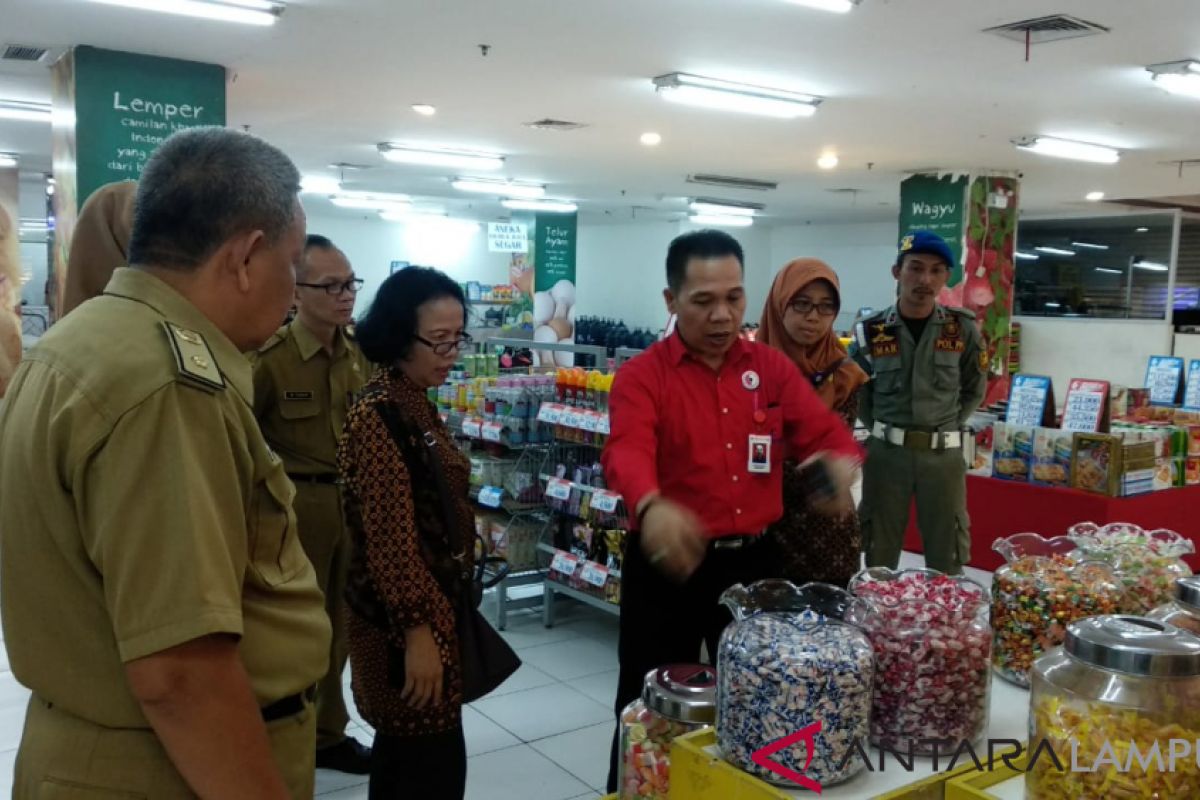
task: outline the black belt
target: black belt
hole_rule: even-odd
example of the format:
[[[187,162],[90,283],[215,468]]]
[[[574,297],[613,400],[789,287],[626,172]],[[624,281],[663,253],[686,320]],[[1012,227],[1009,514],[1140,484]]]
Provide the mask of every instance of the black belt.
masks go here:
[[[714,538],[709,540],[709,549],[714,551],[727,550],[736,550],[743,549],[752,545],[759,541],[763,537],[760,535],[732,535]]]
[[[317,687],[313,686],[303,691],[276,701],[261,709],[263,720],[268,723],[296,715],[303,711],[307,704],[311,703]]]
[[[288,473],[288,477],[295,483],[304,483],[328,485],[336,485],[341,482],[340,475],[336,473],[312,474],[300,474]]]

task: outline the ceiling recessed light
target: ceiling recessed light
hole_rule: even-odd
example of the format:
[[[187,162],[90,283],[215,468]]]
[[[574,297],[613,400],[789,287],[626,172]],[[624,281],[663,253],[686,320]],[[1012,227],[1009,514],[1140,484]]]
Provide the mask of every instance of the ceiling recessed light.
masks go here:
[[[641,144],[648,146],[658,146],[662,141],[662,136],[655,132],[642,133],[640,140]]]
[[[51,119],[51,104],[19,101],[0,100],[0,119],[23,121],[44,122],[49,123]]]
[[[750,85],[682,73],[671,73],[652,79],[657,91],[666,99],[673,102],[705,108],[789,119],[812,116],[823,99],[807,94]]]
[[[504,166],[504,158],[495,154],[442,148],[421,148],[384,142],[376,146],[384,158],[394,163],[411,164],[463,169],[496,170]]]
[[[93,2],[141,10],[161,12],[212,20],[264,26],[273,25],[285,8],[284,3],[267,0],[91,0]]]
[[[301,180],[301,192],[308,194],[336,194],[341,188],[341,184],[339,179],[330,176],[314,175],[304,175]]]
[[[435,106],[428,104],[412,104],[412,110],[418,114],[424,116],[432,116],[436,114],[437,110]]]
[[[1103,200],[1106,194],[1102,191],[1093,191],[1086,194],[1085,199],[1089,201],[1095,202]]]
[[[536,200],[506,199],[501,202],[502,206],[510,210],[541,211],[555,213],[569,213],[576,212],[578,208],[577,204],[568,201],[554,200]]]
[[[1120,158],[1120,152],[1114,148],[1105,146],[1046,136],[1025,136],[1012,140],[1019,149],[1047,156],[1104,164],[1116,164]]]
[[[1050,255],[1062,256],[1063,257],[1075,256],[1077,254],[1074,251],[1058,248],[1046,246],[1038,246],[1033,249],[1038,252]]]
[[[0,168],[14,168],[18,166],[18,160],[15,155],[3,153],[0,153]]]
[[[503,197],[509,197],[525,199],[541,199],[545,194],[545,187],[541,185],[515,183],[507,181],[496,181],[480,179],[460,179],[453,180],[452,185],[456,190],[467,192],[497,195]]]
[[[825,153],[818,158],[817,163],[820,168],[828,170],[836,168],[839,163],[839,159],[837,155],[833,153]]]
[[[749,216],[705,214],[694,214],[688,217],[690,222],[697,225],[706,225],[718,227],[748,227],[753,225],[753,217]]]
[[[860,0],[789,0],[791,3],[804,6],[818,10],[828,11],[835,13],[848,13]]]

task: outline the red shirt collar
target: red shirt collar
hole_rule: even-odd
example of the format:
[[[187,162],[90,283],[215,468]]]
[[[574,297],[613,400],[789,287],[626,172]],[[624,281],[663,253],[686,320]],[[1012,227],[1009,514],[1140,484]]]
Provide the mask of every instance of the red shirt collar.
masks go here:
[[[679,366],[685,357],[689,357],[690,353],[682,340],[678,331],[676,331],[664,341],[670,363],[674,366]],[[750,347],[748,342],[739,336],[727,353],[723,367],[738,362],[750,354]]]

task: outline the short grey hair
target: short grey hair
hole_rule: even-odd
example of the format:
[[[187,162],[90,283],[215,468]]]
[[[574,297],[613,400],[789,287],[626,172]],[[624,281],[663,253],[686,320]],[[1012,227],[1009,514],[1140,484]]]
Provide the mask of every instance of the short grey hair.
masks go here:
[[[128,259],[133,265],[183,269],[199,267],[233,236],[262,229],[269,244],[277,243],[293,223],[297,196],[300,190],[300,175],[294,164],[281,150],[250,134],[217,127],[198,127],[175,133],[154,152],[139,180]]]

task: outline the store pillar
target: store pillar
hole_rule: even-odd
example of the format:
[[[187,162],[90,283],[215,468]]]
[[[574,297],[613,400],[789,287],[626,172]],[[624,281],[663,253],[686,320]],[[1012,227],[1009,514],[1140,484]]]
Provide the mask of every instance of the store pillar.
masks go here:
[[[47,301],[55,318],[61,306],[68,251],[77,213],[91,193],[107,183],[138,179],[151,154],[171,133],[195,126],[224,126],[226,121],[226,71],[222,66],[81,46],[69,50],[53,67],[52,157],[56,189],[54,197],[55,234]]]
[[[998,175],[923,174],[909,177],[901,185],[900,231],[930,230],[945,239],[960,261],[938,301],[945,305],[966,308],[974,313],[986,345],[989,359],[988,390],[984,405],[1007,397],[1009,386],[1009,351],[1013,300],[1015,241],[1019,199],[1019,181],[1014,177]]]

